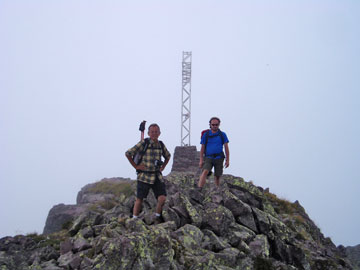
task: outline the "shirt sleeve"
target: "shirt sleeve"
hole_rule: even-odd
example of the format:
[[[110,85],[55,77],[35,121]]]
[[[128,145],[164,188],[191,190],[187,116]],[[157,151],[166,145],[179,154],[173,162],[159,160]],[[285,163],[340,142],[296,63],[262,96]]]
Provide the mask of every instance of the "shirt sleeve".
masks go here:
[[[225,132],[222,132],[224,137],[224,143],[229,143],[228,137],[227,136]]]
[[[125,154],[128,156],[132,156],[131,157],[135,155],[137,152],[141,150],[143,146],[143,142],[141,141],[139,142],[134,146],[131,148],[127,150]]]
[[[171,155],[167,148],[166,148],[165,144],[163,144],[164,146],[164,150],[163,157],[166,159],[170,159]]]

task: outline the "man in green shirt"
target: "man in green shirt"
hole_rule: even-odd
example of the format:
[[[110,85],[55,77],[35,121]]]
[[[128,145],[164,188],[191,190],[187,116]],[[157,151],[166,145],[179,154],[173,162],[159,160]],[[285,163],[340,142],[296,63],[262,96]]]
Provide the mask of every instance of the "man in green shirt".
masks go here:
[[[125,154],[130,163],[138,172],[137,180],[137,192],[135,204],[133,210],[133,218],[137,218],[140,212],[143,200],[148,194],[150,189],[152,189],[157,200],[156,217],[159,221],[161,218],[162,208],[166,199],[166,188],[164,182],[162,181],[163,177],[161,172],[164,170],[170,159],[171,155],[165,146],[158,138],[160,135],[160,127],[156,124],[151,124],[148,129],[149,138],[147,138],[143,141],[141,141],[127,151]],[[133,159],[133,156],[138,152],[144,151],[145,147],[146,149],[138,165]],[[162,157],[165,158],[164,162],[160,162]]]

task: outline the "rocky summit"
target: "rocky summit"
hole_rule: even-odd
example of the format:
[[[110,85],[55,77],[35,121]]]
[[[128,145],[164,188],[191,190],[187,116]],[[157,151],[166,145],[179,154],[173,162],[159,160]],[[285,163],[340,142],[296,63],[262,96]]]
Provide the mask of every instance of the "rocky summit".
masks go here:
[[[345,248],[337,248],[330,239],[325,237],[297,201],[293,203],[279,198],[274,194],[236,176],[224,175],[219,188],[215,186],[211,175],[202,191],[196,187],[199,175],[195,165],[196,159],[185,159],[186,155],[198,156],[196,148],[176,147],[172,172],[164,178],[168,193],[167,200],[163,209],[163,223],[156,222],[154,214],[156,199],[151,191],[144,203],[139,219],[130,218],[135,199],[136,181],[128,179],[116,178],[106,179],[84,186],[78,194],[76,205],[56,205],[50,211],[42,234],[19,235],[0,239],[0,269],[39,269],[54,270],[69,269],[92,270],[102,269],[111,270],[139,269],[146,270],[228,270],[232,269],[245,270],[291,270],[295,269],[318,270],[353,269]]]

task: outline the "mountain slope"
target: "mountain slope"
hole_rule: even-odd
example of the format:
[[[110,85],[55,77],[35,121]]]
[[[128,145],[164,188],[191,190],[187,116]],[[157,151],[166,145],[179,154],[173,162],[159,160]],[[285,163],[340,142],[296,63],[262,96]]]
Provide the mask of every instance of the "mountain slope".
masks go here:
[[[134,201],[135,181],[120,178],[106,179],[86,186],[79,193],[77,206],[83,210],[81,214],[76,211],[71,220],[62,224],[62,230],[50,234],[9,237],[0,240],[0,269],[175,269],[324,269],[351,269],[349,262],[328,238],[324,237],[298,202],[294,203],[278,199],[274,194],[264,191],[239,177],[225,175],[219,189],[210,181],[200,193],[195,186],[198,175],[175,172],[165,177],[168,193],[167,201],[163,211],[164,224],[153,225],[156,200],[152,194],[145,200],[141,218],[136,220],[129,218]]]
[[[144,203],[139,220],[130,218],[135,199],[136,181],[120,178],[104,179],[98,182],[86,185],[78,194],[76,205],[57,204],[50,210],[43,233],[24,236],[7,237],[0,239],[0,270],[17,269],[40,269],[51,270],[70,269],[93,270],[97,269],[190,270],[228,270],[232,269],[277,270],[303,269],[310,270],[336,270],[352,269],[344,248],[337,248],[329,238],[325,238],[319,229],[309,217],[299,202],[293,203],[280,199],[275,195],[240,178],[230,175],[223,175],[220,188],[216,188],[211,176],[201,192],[196,186],[199,176],[197,147],[176,147],[172,172],[164,178],[168,193],[163,212],[164,223],[155,224],[154,210],[156,205],[156,199],[151,191]]]

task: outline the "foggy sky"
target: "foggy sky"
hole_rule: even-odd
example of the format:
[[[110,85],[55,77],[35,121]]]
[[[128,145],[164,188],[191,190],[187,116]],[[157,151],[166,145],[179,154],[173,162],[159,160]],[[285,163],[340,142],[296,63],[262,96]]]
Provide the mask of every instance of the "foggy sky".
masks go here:
[[[138,125],[142,120],[159,123],[162,132],[160,138],[171,152],[180,144],[181,96],[181,64],[183,51],[192,51],[191,144],[200,147],[200,131],[208,127],[208,121],[213,115],[221,118],[221,128],[229,136],[230,166],[225,172],[251,181],[292,202],[298,200],[326,237],[330,237],[335,244],[356,245],[360,243],[359,179],[360,149],[360,97],[359,93],[360,3],[356,1],[167,1],[18,1],[0,0],[0,236],[42,232],[48,212],[56,203],[75,204],[77,192],[86,184],[108,177],[123,177],[136,178],[135,172],[124,156],[125,151],[139,141]],[[165,175],[170,172],[172,160],[165,171]]]

